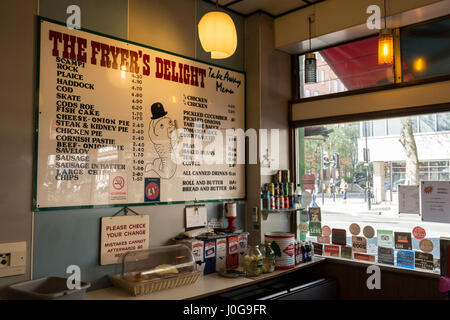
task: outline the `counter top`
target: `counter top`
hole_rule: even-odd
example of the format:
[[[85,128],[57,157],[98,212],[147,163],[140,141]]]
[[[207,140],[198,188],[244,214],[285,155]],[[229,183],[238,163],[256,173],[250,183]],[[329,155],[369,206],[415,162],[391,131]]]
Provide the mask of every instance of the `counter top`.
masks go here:
[[[292,269],[286,270],[281,270],[255,277],[248,277],[228,278],[222,277],[215,273],[200,277],[196,282],[190,285],[155,292],[147,295],[133,296],[126,292],[118,288],[113,287],[87,292],[84,297],[85,300],[173,300],[196,299],[205,297],[253,284],[303,269],[325,261],[325,258],[319,257],[314,257],[312,262],[304,263]]]

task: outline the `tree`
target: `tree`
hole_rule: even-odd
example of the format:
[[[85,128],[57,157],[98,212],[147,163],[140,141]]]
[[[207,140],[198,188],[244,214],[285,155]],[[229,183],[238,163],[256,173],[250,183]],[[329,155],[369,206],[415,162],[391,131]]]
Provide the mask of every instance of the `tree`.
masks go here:
[[[401,119],[401,123],[402,127],[399,140],[402,145],[406,155],[406,170],[405,185],[419,185],[419,163],[416,143],[413,132],[412,120],[409,118],[405,118]]]
[[[331,157],[334,152],[338,152],[340,159],[340,167],[341,173],[350,172],[352,177],[354,176],[356,164],[357,164],[357,140],[359,137],[359,123],[345,123],[347,124],[327,125],[325,128],[334,130],[323,140],[322,136],[305,137],[304,151],[305,153],[305,161],[306,169],[309,170],[315,169],[316,174],[320,172],[321,164],[321,158],[322,144],[323,146],[323,150]]]

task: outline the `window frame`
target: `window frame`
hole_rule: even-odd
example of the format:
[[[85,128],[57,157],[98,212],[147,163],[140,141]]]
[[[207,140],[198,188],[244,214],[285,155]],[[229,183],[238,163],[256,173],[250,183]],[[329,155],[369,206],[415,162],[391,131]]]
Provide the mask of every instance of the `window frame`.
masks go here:
[[[292,77],[293,98],[290,101],[291,104],[314,100],[329,99],[348,95],[359,94],[368,92],[381,91],[406,86],[410,86],[443,81],[450,80],[450,75],[437,76],[423,79],[412,80],[407,82],[403,81],[403,73],[401,69],[402,62],[402,58],[400,46],[400,35],[402,30],[439,21],[443,20],[450,19],[450,15],[444,15],[446,16],[439,17],[421,22],[393,29],[394,39],[394,55],[396,55],[393,66],[394,70],[394,83],[385,85],[364,88],[352,90],[348,90],[343,92],[332,93],[316,97],[302,98],[300,96],[300,82],[299,57],[311,53],[355,42],[373,37],[378,35],[378,32],[365,36],[327,46],[320,47],[313,50],[306,51],[300,54],[296,54],[292,55],[292,66],[295,70]],[[332,86],[330,82],[329,87],[331,93]],[[395,34],[399,35],[396,42]],[[396,79],[398,73],[400,74],[400,78]],[[327,81],[331,82],[331,78]]]

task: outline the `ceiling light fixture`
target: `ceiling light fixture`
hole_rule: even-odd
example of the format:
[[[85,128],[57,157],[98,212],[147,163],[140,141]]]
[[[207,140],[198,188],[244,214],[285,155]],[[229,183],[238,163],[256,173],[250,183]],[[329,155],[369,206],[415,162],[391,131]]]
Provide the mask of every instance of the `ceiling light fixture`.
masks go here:
[[[229,15],[218,10],[218,0],[216,0],[216,7],[217,11],[212,11],[205,14],[200,20],[198,24],[198,32],[201,45],[204,50],[211,53],[211,59],[222,59],[227,58],[233,55],[237,47],[237,35],[235,26],[233,21]]]
[[[316,83],[317,81],[316,55],[315,54],[310,52],[305,55],[304,69],[305,77],[305,83]],[[311,29],[312,17],[310,16],[308,17],[309,29],[309,51],[311,51]]]
[[[380,31],[378,43],[378,64],[382,65],[385,64],[393,64],[393,35],[391,30],[387,29],[386,18],[387,14],[386,13],[386,0],[384,0],[384,28]]]

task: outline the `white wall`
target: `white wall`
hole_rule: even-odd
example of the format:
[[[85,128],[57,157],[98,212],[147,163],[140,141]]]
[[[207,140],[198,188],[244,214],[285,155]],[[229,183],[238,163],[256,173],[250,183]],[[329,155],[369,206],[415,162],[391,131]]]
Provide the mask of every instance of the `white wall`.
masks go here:
[[[430,133],[422,133],[414,134],[418,152],[419,161],[436,160],[446,160],[450,159],[450,132],[432,132]],[[370,151],[370,161],[405,161],[406,159],[405,153],[402,146],[399,141],[399,135],[394,136],[368,137],[367,144]],[[365,138],[360,138],[358,141],[358,161],[363,161],[363,148],[365,148]]]

